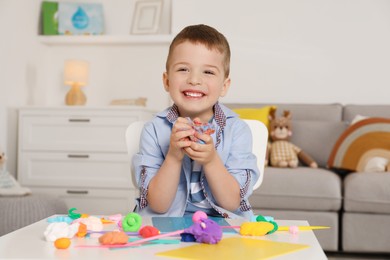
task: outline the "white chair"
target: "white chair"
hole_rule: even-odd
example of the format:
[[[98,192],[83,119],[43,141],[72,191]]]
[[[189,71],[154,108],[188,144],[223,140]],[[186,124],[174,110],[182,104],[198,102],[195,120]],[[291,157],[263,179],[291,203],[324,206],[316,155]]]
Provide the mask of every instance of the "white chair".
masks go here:
[[[266,126],[261,122],[257,120],[249,120],[245,119],[245,121],[251,129],[253,141],[252,151],[257,158],[257,165],[259,169],[262,174],[254,186],[254,190],[258,188],[261,184],[263,179],[264,171],[265,156],[267,147],[268,135],[268,130]],[[127,150],[131,161],[133,156],[133,155],[137,153],[139,149],[139,145],[141,133],[144,125],[146,121],[137,121],[130,124],[127,129],[125,134],[126,140]],[[133,184],[137,188],[137,184],[135,180],[135,170],[131,162],[131,172]]]
[[[252,143],[252,152],[257,158],[257,165],[260,172],[262,173],[259,178],[255,184],[252,190],[256,190],[261,184],[263,180],[265,163],[265,158],[268,142],[268,130],[266,126],[261,122],[257,120],[253,120],[245,119],[244,120],[248,125],[251,130],[253,142]]]
[[[131,172],[130,170],[133,185],[137,188],[138,186],[135,177],[135,170],[133,165],[132,162],[133,155],[134,155],[139,151],[139,147],[141,134],[143,127],[146,122],[144,121],[135,121],[128,126],[126,130],[125,137],[126,142],[127,150],[130,160]]]

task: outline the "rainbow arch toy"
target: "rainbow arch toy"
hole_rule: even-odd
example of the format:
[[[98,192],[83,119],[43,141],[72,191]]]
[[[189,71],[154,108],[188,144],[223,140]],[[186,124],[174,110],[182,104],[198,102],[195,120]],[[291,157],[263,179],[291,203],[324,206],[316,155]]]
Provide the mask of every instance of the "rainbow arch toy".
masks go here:
[[[390,118],[367,118],[352,125],[346,129],[336,142],[330,155],[328,161],[328,167],[360,172],[364,171],[368,163],[374,158],[384,158],[390,161]]]

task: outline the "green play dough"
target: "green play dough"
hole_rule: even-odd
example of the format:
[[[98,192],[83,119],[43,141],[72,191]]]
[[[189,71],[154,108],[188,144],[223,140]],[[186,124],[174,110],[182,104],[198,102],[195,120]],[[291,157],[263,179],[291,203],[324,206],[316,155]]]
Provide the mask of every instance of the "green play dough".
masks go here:
[[[142,218],[139,214],[135,213],[132,212],[132,213],[127,214],[125,218],[122,221],[122,227],[123,231],[128,232],[136,232],[140,229],[142,222]]]

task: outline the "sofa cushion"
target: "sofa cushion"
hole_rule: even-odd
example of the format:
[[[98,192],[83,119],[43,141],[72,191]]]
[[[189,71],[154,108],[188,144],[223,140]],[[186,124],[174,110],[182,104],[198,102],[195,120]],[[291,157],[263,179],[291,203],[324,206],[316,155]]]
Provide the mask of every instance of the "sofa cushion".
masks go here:
[[[390,106],[388,105],[345,105],[343,115],[343,120],[350,122],[358,115],[368,117],[381,117],[390,118]]]
[[[267,126],[265,127],[269,128],[269,114],[272,107],[273,106],[265,106],[261,108],[248,108],[242,107],[244,108],[237,108],[232,110],[239,115],[241,119],[248,119],[257,120],[262,122]]]
[[[57,214],[66,214],[68,209],[65,203],[62,199],[49,195],[39,195],[33,194],[33,195],[10,197],[11,196],[4,197],[0,197],[0,236],[21,228],[47,217]]]
[[[342,247],[343,251],[357,253],[355,252],[375,253],[379,257],[369,257],[363,259],[388,259],[389,259],[390,248],[389,244],[390,238],[390,215],[381,214],[357,213],[345,212],[342,217]],[[378,254],[381,253],[387,253],[387,255]],[[360,257],[356,259],[362,259]]]
[[[314,169],[306,167],[290,168],[281,168],[267,167],[265,171],[263,183],[250,197],[250,201],[253,209],[290,209],[294,210],[325,211],[336,211],[340,209],[341,205],[341,180],[339,176],[332,172],[324,169]]]
[[[383,213],[390,214],[390,173],[387,172],[383,173],[362,173],[352,173],[347,176],[344,181],[344,210],[350,212]]]
[[[334,145],[338,138],[344,131],[348,127],[344,122],[324,121],[308,121],[296,120],[292,119],[292,131],[293,133],[290,141],[299,147],[309,155],[316,161],[318,165],[322,167],[326,167],[328,158]]]
[[[327,121],[341,121],[343,108],[341,104],[290,104],[276,103],[272,104],[262,103],[225,103],[223,104],[232,109],[237,108],[260,108],[266,106],[277,106],[277,114],[282,114],[284,110],[291,110],[293,120],[304,120]]]

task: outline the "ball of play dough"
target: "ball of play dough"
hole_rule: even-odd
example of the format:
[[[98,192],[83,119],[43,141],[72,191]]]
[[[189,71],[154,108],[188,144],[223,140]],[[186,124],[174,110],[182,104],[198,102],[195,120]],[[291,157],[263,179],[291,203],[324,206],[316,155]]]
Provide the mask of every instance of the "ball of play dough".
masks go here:
[[[59,238],[54,241],[54,244],[57,249],[66,249],[70,246],[71,242],[72,241],[68,238]]]
[[[128,241],[128,237],[125,232],[119,231],[114,231],[106,233],[105,234],[99,237],[99,242],[104,245],[109,245],[126,244]]]
[[[126,215],[124,219],[123,217],[122,223],[122,227],[124,231],[129,232],[136,232],[140,229],[142,222],[142,217],[138,214],[133,212]]]
[[[274,225],[272,223],[266,222],[246,222],[241,225],[239,233],[242,235],[247,236],[263,236],[265,235],[274,229]]]
[[[139,231],[139,235],[144,238],[152,237],[157,235],[160,234],[160,231],[156,228],[152,226],[146,226],[142,227]]]
[[[197,211],[193,214],[192,219],[194,223],[198,223],[202,220],[200,219],[207,219],[208,217],[206,213],[202,211]]]

